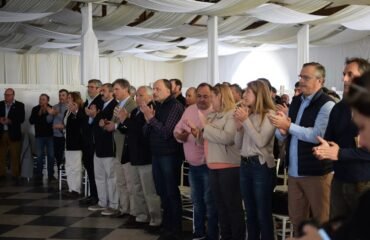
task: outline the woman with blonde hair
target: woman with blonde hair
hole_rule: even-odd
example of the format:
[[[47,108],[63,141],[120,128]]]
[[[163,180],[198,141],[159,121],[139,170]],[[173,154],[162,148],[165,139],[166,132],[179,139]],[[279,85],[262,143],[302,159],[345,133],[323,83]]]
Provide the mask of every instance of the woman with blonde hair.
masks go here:
[[[188,124],[191,129],[192,134],[200,141],[204,141],[206,160],[207,165],[210,170],[209,175],[210,187],[214,197],[219,217],[219,223],[221,239],[240,240],[245,240],[245,225],[240,188],[239,170],[240,164],[240,156],[238,151],[234,144],[234,138],[236,131],[236,127],[233,115],[236,105],[231,91],[228,85],[219,84],[211,89],[212,104],[214,112],[210,113],[204,121],[204,128],[197,128],[191,123]]]
[[[266,84],[259,80],[248,82],[244,100],[245,107],[238,107],[234,114],[237,131],[235,138],[236,145],[240,150],[241,155],[240,182],[241,190],[246,210],[247,218],[248,240],[274,240],[272,213],[272,196],[276,175],[275,168],[275,164],[273,152],[275,127],[270,122],[267,116],[269,114],[274,114],[275,107]]]
[[[64,118],[64,122],[66,139],[65,162],[65,169],[67,177],[67,181],[69,190],[63,194],[65,197],[75,199],[80,196],[81,189],[82,167],[82,135],[81,128],[83,121],[83,100],[82,100],[79,92],[69,92],[67,100],[67,110]]]

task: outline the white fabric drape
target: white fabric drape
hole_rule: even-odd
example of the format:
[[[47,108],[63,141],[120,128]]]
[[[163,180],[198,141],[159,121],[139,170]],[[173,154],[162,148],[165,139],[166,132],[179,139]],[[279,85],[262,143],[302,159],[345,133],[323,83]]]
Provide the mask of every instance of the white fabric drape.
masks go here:
[[[82,15],[83,19],[82,31],[81,54],[81,83],[87,85],[88,80],[93,79],[98,79],[100,75],[99,72],[99,54],[98,43],[92,28],[92,6],[90,2],[86,7],[81,8]]]
[[[210,3],[190,0],[128,0],[128,2],[141,7],[155,10],[165,12],[173,12],[184,13],[196,11],[210,6],[214,3]]]
[[[81,35],[64,33],[53,31],[52,31],[42,28],[33,26],[26,24],[20,24],[20,27],[21,31],[25,33],[25,34],[32,35],[44,38],[61,39],[79,39]]]
[[[274,23],[286,24],[290,24],[306,22],[325,18],[325,16],[320,16],[307,14],[292,10],[291,9],[274,4],[264,4],[252,10],[250,10],[246,13],[248,14],[259,19]]]
[[[20,13],[12,12],[0,11],[0,22],[20,22],[29,21],[45,17],[50,15],[54,13],[53,12],[43,13]]]

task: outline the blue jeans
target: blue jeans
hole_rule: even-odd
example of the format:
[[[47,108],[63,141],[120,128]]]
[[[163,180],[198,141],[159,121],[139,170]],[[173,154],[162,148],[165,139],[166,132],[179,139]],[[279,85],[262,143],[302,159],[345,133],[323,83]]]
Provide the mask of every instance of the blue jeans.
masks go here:
[[[154,182],[157,193],[160,197],[162,205],[163,211],[163,218],[162,222],[164,230],[169,233],[174,234],[179,234],[182,230],[182,205],[180,192],[178,186],[181,172],[181,168],[182,160],[178,157],[174,155],[168,155],[166,156],[152,156],[152,169]]]
[[[276,177],[275,168],[268,168],[266,163],[261,165],[257,156],[256,157],[245,161],[242,158],[240,170],[240,179],[241,191],[244,202],[247,215],[247,220],[248,240],[273,240],[274,236],[272,214],[272,195]]]
[[[36,150],[37,160],[36,171],[35,173],[36,177],[42,177],[42,174],[44,162],[45,149],[46,149],[47,157],[47,163],[48,177],[50,177],[54,175],[54,163],[55,161],[54,156],[53,137],[38,137],[35,139],[36,143]]]
[[[218,240],[219,233],[218,232],[218,220],[217,211],[211,191],[209,183],[209,170],[207,166],[208,165],[194,166],[189,165],[189,179],[191,190],[191,197],[193,205],[193,223],[194,233],[200,236],[207,236],[207,240]],[[206,235],[205,224],[207,220],[207,233]]]

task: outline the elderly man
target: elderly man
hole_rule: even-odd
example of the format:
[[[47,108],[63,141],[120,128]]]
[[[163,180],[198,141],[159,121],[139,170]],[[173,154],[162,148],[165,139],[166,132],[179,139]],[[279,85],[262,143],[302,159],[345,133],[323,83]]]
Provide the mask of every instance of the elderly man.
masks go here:
[[[355,207],[360,196],[365,190],[370,189],[370,152],[358,146],[358,140],[359,130],[353,121],[352,111],[346,101],[342,100],[334,106],[329,118],[329,123],[325,135],[325,140],[320,138],[321,145],[315,148],[315,155],[320,159],[327,159],[334,160],[334,175],[331,190],[331,202],[330,215],[332,219],[340,217],[348,217]],[[359,58],[346,59],[346,64],[343,72],[344,92],[344,98],[346,98],[351,84],[354,78],[361,76],[365,72],[370,70],[370,65],[367,60]]]
[[[210,188],[209,183],[209,170],[206,164],[203,144],[197,144],[195,137],[191,134],[191,130],[188,125],[189,121],[193,123],[197,128],[202,129],[204,128],[204,120],[208,114],[212,111],[211,100],[211,86],[206,83],[202,83],[197,87],[196,94],[196,104],[189,106],[185,111],[181,119],[176,126],[174,131],[174,135],[177,140],[183,144],[186,161],[189,163],[189,179],[191,190],[191,197],[193,205],[193,229],[193,239],[199,239],[218,240],[218,225],[217,212]]]
[[[311,62],[303,65],[300,75],[300,88],[303,94],[293,99],[289,109],[289,117],[279,111],[276,115],[269,115],[270,119],[273,125],[277,127],[276,134],[277,138],[281,140],[287,138],[286,151],[286,158],[288,165],[288,205],[290,218],[294,226],[295,235],[297,234],[299,225],[302,221],[309,219],[311,213],[315,219],[322,223],[329,219],[330,186],[332,178],[332,163],[329,161],[321,161],[315,158],[312,152],[312,148],[318,145],[317,136],[323,136],[327,126],[330,112],[334,105],[330,97],[323,93],[321,89],[325,80],[325,69],[320,63]]]
[[[142,129],[146,122],[144,115],[139,108],[142,106],[152,105],[152,89],[147,86],[140,86],[136,93],[136,102],[138,107],[129,114],[124,108],[119,114],[120,123],[118,128],[126,137],[125,142],[126,150],[122,154],[122,161],[131,165],[131,171],[129,172],[127,177],[133,186],[131,193],[132,198],[135,205],[135,217],[130,218],[123,226],[127,228],[133,228],[146,227],[148,222],[149,224],[146,230],[154,232],[159,230],[162,220],[160,199],[155,190],[152,171],[152,155],[151,155],[149,139],[144,136]]]
[[[11,164],[12,175],[17,181],[20,174],[20,165],[21,143],[22,136],[21,129],[21,125],[25,119],[25,108],[23,103],[15,100],[15,91],[11,88],[7,88],[4,93],[4,101],[0,101],[0,178],[5,179],[6,175],[6,166],[5,162],[7,154],[9,153]]]
[[[152,155],[152,160],[153,174],[156,190],[162,201],[163,213],[163,225],[164,231],[158,240],[172,240],[181,239],[182,223],[182,211],[180,191],[178,187],[180,176],[182,160],[181,155],[182,150],[181,145],[175,139],[173,135],[173,131],[177,123],[180,119],[183,113],[184,109],[183,105],[177,101],[171,93],[171,83],[165,79],[159,79],[154,84],[154,90],[153,97],[156,102],[155,109],[151,106],[140,106],[147,123],[144,127],[144,134],[149,138]]]

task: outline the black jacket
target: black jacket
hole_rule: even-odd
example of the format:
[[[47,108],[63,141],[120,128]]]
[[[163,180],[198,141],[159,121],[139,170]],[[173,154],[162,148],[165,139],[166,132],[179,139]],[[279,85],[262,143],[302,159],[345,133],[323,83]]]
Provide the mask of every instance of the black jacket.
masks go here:
[[[49,123],[47,120],[48,114],[49,116],[48,112],[46,112],[41,115],[39,115],[39,112],[42,106],[38,105],[34,107],[33,107],[30,118],[29,119],[30,124],[34,124],[35,126],[35,137],[53,137],[52,120]],[[51,107],[53,106],[49,105],[47,106]]]
[[[22,137],[21,128],[21,124],[24,122],[25,118],[25,108],[23,103],[18,101],[15,101],[10,108],[8,115],[8,117],[11,121],[12,123],[8,125],[8,134],[10,139],[14,141],[20,141]],[[0,117],[5,117],[5,101],[1,101],[0,104]],[[4,131],[4,127],[1,123],[0,126],[0,136]]]
[[[77,150],[82,150],[83,145],[82,140],[83,142],[82,132],[82,128],[84,117],[84,109],[79,109],[79,111],[75,114],[70,113],[70,115],[68,111],[65,112],[65,117],[67,117],[66,126],[65,125],[66,139],[66,150],[72,150],[70,151]],[[69,114],[68,116],[66,115]]]
[[[358,136],[359,132],[357,127],[352,120],[352,113],[350,108],[346,102],[342,100],[334,106],[330,114],[328,125],[325,135],[326,140],[335,142],[339,145],[340,149],[338,160],[333,162],[334,166],[334,178],[338,179],[345,182],[349,182],[370,181],[370,153],[366,149],[358,148],[357,147],[355,139]]]
[[[98,113],[94,119],[93,124],[95,147],[95,152],[97,156],[98,157],[102,158],[109,157],[115,157],[116,151],[114,139],[113,134],[113,132],[109,132],[105,130],[99,126],[99,122],[102,118],[103,119],[111,120],[113,116],[114,110],[117,104],[117,102],[114,98],[107,106]]]
[[[94,150],[94,146],[93,129],[93,124],[89,124],[89,117],[85,114],[85,109],[88,105],[88,101],[86,99],[84,106],[82,110],[83,121],[82,126],[82,132],[83,146],[83,150],[87,152],[90,152],[90,154],[93,154]],[[100,95],[96,96],[89,106],[94,105],[96,106],[97,110],[101,110],[103,107],[104,102],[102,100]]]
[[[122,124],[119,124],[118,129],[121,133],[125,134],[125,139],[124,143],[125,145],[123,149],[122,157],[121,161],[123,164],[129,162],[133,165],[142,165],[151,164],[152,160],[151,159],[151,155],[149,138],[145,137],[143,131],[143,127],[146,123],[143,112],[142,114],[137,107],[131,113],[129,118],[125,120]]]

